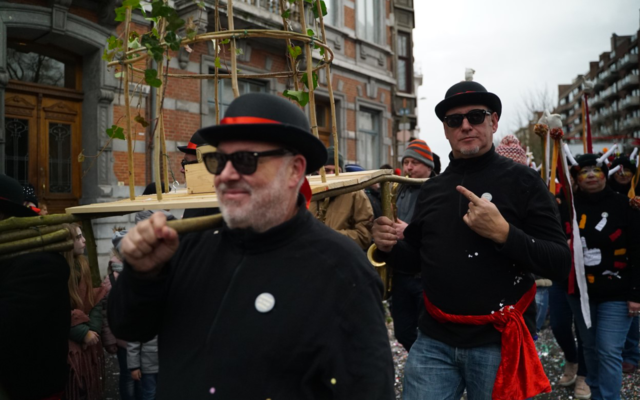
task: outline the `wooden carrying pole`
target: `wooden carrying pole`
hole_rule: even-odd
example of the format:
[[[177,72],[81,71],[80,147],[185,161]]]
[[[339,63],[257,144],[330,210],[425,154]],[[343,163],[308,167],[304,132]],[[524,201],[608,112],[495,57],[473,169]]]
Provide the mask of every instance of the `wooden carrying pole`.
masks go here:
[[[297,66],[293,57],[287,50],[287,57],[290,61],[290,65],[292,72],[294,88],[297,92],[299,89],[299,80],[297,72]],[[285,5],[284,0],[279,0],[280,7],[282,15],[283,25],[283,30],[289,32],[289,25],[285,16]],[[287,38],[286,41],[287,49],[293,48],[291,39]]]

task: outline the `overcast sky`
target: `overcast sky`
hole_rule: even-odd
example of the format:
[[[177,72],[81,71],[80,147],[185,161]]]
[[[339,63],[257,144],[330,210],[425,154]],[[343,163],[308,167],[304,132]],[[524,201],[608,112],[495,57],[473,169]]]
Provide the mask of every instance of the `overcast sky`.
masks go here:
[[[517,115],[523,108],[523,99],[530,93],[537,93],[547,88],[557,102],[557,85],[570,83],[579,74],[587,73],[590,61],[597,61],[600,54],[610,50],[610,39],[613,33],[627,35],[636,33],[640,26],[640,0],[540,0],[535,2],[512,0],[450,0],[444,1],[414,0],[416,27],[414,31],[414,53],[416,70],[423,73],[423,84],[419,89],[419,117],[420,135],[443,160],[443,168],[448,162],[449,144],[444,137],[442,124],[435,115],[434,108],[450,86],[464,79],[465,68],[473,68],[476,72],[473,79],[501,98],[503,111],[496,135],[501,136],[512,133],[517,123]]]

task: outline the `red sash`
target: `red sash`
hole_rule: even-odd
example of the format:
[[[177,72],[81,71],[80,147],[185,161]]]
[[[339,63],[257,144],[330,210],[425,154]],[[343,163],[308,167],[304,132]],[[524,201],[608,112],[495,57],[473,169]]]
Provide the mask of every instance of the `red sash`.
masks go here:
[[[525,324],[522,314],[535,298],[536,288],[535,283],[514,306],[504,306],[501,310],[485,315],[454,315],[445,313],[430,302],[424,293],[425,306],[430,315],[440,323],[449,322],[461,324],[482,325],[491,324],[502,333],[501,354],[501,360],[494,385],[492,395],[492,400],[514,400],[525,399],[543,393],[551,392],[551,386],[540,361],[532,338]]]

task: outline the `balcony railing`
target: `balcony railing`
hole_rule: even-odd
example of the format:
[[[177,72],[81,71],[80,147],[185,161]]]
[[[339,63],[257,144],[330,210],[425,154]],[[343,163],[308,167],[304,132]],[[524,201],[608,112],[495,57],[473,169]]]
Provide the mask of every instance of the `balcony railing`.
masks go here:
[[[245,3],[279,15],[281,14],[280,10],[279,1],[277,0],[236,0],[236,2]]]
[[[624,89],[630,86],[637,86],[640,82],[640,76],[636,75],[627,75],[626,77],[617,82],[617,88],[620,90]]]
[[[623,120],[621,124],[620,124],[622,129],[634,129],[640,127],[640,117],[634,117],[636,118],[631,118]]]
[[[615,85],[614,85],[599,93],[600,96],[605,100],[617,94],[617,89]]]
[[[589,107],[594,108],[596,108],[603,105],[604,103],[604,101],[601,95],[599,94],[589,98]]]
[[[619,60],[617,61],[618,69],[633,67],[638,67],[638,54],[626,54],[626,55]]]
[[[619,101],[619,107],[622,111],[622,109],[626,109],[634,107],[639,107],[640,105],[640,96],[628,96]]]

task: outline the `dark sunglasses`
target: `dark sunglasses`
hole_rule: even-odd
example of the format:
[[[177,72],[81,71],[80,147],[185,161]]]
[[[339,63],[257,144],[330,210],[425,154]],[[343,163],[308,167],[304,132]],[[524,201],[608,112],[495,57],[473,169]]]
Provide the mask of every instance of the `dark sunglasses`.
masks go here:
[[[270,151],[258,152],[241,151],[230,154],[227,154],[219,152],[208,153],[203,155],[203,161],[209,173],[216,175],[221,174],[225,167],[228,161],[230,161],[237,172],[244,175],[250,175],[256,172],[258,163],[258,159],[262,157],[277,156],[294,155],[295,153],[287,149],[278,149]]]
[[[449,127],[454,128],[460,127],[462,124],[465,117],[471,125],[477,125],[483,123],[487,115],[493,115],[490,111],[480,109],[472,110],[465,114],[455,114],[449,115],[444,117],[444,120]]]
[[[181,165],[183,169],[184,169],[186,165],[188,165],[197,164],[198,162],[197,160],[189,161],[183,159],[181,162]]]

